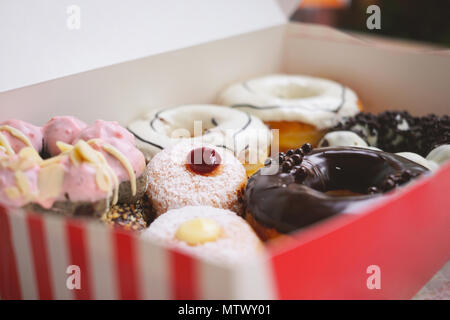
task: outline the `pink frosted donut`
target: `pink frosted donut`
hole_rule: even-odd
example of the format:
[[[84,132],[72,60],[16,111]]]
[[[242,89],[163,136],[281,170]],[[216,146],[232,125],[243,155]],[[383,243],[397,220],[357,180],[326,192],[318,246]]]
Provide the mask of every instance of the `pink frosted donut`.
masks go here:
[[[142,233],[142,237],[172,248],[176,248],[205,260],[221,264],[234,264],[242,261],[261,252],[262,248],[261,242],[255,233],[245,220],[238,216],[233,212],[227,210],[205,206],[189,206],[178,209],[170,210],[160,216],[151,224],[149,228]]]
[[[33,125],[21,120],[14,119],[10,119],[0,123],[0,134],[4,136],[11,146],[15,153],[17,153],[23,148],[27,146],[27,144],[24,139],[14,135],[13,131],[7,129],[10,127],[17,130],[24,135],[26,141],[30,143],[37,152],[41,152],[43,145],[43,136],[41,128]],[[2,145],[1,141],[0,145]]]
[[[93,139],[100,139],[114,146],[119,148],[122,144],[127,143],[135,146],[136,144],[134,136],[128,130],[124,128],[116,121],[112,121],[96,120],[93,125],[91,125],[83,129],[75,139],[74,143],[75,142],[80,139],[87,141]]]
[[[44,145],[49,155],[53,156],[57,155],[62,151],[57,147],[56,142],[60,141],[68,144],[72,144],[74,140],[79,134],[81,130],[85,128],[87,124],[80,120],[74,117],[70,116],[58,116],[53,118],[44,125],[42,130],[44,137]]]
[[[143,154],[136,148],[134,136],[116,122],[97,121],[89,127],[75,117],[53,117],[44,127],[44,140],[51,157],[42,159],[37,152],[42,150],[42,137],[41,129],[17,120],[5,121],[0,128],[0,204],[9,207],[25,207],[36,211],[53,212],[70,215],[99,215],[109,209],[110,204],[132,202],[144,195],[147,185],[146,163]],[[38,139],[41,143],[36,150],[33,145]],[[28,167],[32,159],[34,167]]]
[[[20,207],[32,200],[38,195],[38,178],[40,170],[39,163],[39,156],[31,147],[22,149],[30,149],[31,154],[25,151],[9,156],[0,156],[0,204],[6,207]],[[35,157],[33,159],[33,153]]]
[[[70,159],[69,155],[65,154],[55,163],[60,167],[64,174],[60,188],[54,196],[46,197],[41,195],[35,202],[40,204],[43,208],[48,209],[52,208],[57,201],[67,201],[73,203],[79,202],[92,203],[110,198],[112,193],[112,188],[108,190],[102,190],[99,186],[96,180],[97,168],[89,162],[82,162],[78,164],[74,164]]]
[[[154,156],[148,166],[148,178],[149,182],[147,193],[157,216],[169,210],[191,205],[204,205],[231,210],[239,214],[243,212],[243,192],[247,179],[246,172],[243,166],[230,151],[212,145],[196,143],[188,140],[165,149]],[[205,165],[200,153],[200,164],[190,163],[199,161],[190,161],[194,150],[203,149],[214,153],[209,165]]]
[[[33,147],[25,147],[17,154],[0,157],[0,205],[7,207],[17,208],[26,206],[32,210],[38,211],[43,210],[66,214],[84,213],[89,214],[99,214],[107,210],[113,196],[118,195],[117,191],[119,187],[114,171],[108,167],[96,151],[83,141],[84,145],[76,145],[71,150],[57,156],[44,160],[39,155]]]
[[[81,139],[86,141],[93,140],[101,140],[103,145],[106,143],[112,145],[125,155],[127,156],[133,167],[137,175],[140,175],[145,169],[145,159],[142,153],[136,147],[136,142],[134,136],[127,130],[114,121],[109,121],[97,120],[94,124],[83,129],[75,139],[75,142]],[[107,155],[107,159],[112,158]],[[114,161],[112,161],[112,165],[114,165]]]
[[[124,167],[122,162],[105,149],[111,146],[116,149],[127,158],[137,179],[137,195],[141,196],[145,191],[147,184],[146,165],[145,158],[142,152],[137,149],[134,136],[127,130],[114,121],[97,120],[94,124],[83,129],[73,141],[75,143],[80,140],[90,141],[92,147],[103,154],[108,163],[116,173],[120,183],[130,179],[130,172]],[[121,197],[121,201],[131,201],[133,197],[129,196]],[[125,188],[122,188],[121,196],[125,194]]]
[[[88,141],[80,140],[74,145],[64,145],[61,154],[51,158],[40,161],[40,166],[38,183],[39,191],[38,195],[30,201],[32,210],[57,213],[67,215],[76,215],[99,216],[109,209],[110,205],[130,199],[135,199],[145,192],[147,174],[141,174],[143,178],[127,175],[127,179],[123,177],[124,181],[119,181],[120,170],[124,164],[114,166],[109,163],[105,155],[110,155],[110,149],[105,149],[105,153],[96,149],[103,141]],[[125,161],[126,155],[117,157]],[[132,169],[129,163],[128,167]],[[113,156],[110,161],[114,160]]]

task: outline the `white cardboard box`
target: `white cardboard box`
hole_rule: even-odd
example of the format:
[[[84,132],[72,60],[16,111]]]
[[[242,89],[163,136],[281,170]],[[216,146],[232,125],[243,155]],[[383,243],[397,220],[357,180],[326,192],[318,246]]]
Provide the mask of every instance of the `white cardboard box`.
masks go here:
[[[381,205],[370,209],[350,220],[337,217],[301,232],[291,241],[270,246],[263,255],[235,269],[230,269],[200,261],[175,251],[165,249],[126,233],[106,228],[94,222],[62,219],[54,216],[0,210],[1,243],[0,252],[0,292],[3,298],[157,298],[410,298],[450,258],[450,241],[448,230],[450,226],[449,201],[441,191],[450,189],[450,166],[446,166],[433,176],[391,197]],[[366,110],[405,109],[421,114],[431,112],[449,114],[450,57],[446,53],[432,52],[427,53],[374,47],[329,28],[298,24],[285,24],[177,50],[151,56],[0,93],[1,119],[17,117],[40,125],[54,115],[72,114],[88,122],[100,118],[120,121],[124,124],[149,108],[189,103],[212,102],[219,91],[227,84],[253,76],[278,72],[311,74],[335,79],[353,88],[360,95]],[[379,292],[366,288],[366,269],[372,258],[381,261],[385,278],[390,279]],[[66,286],[66,267],[71,264],[80,265],[85,271],[82,290],[69,291]],[[371,241],[365,251],[353,245],[362,241]],[[393,224],[404,238],[400,239],[391,233]],[[389,247],[408,253],[406,258]],[[413,223],[404,223],[409,216]],[[422,242],[415,242],[418,235]]]

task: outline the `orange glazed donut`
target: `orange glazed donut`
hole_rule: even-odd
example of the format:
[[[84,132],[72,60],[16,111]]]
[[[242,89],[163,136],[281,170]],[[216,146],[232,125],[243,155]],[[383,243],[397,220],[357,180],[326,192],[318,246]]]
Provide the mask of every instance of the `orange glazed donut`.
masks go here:
[[[217,99],[219,104],[230,106],[249,113],[262,119],[270,128],[279,130],[279,151],[294,149],[303,144],[308,142],[315,146],[326,132],[326,130],[335,126],[343,116],[354,116],[361,109],[359,100],[354,91],[343,85],[327,79],[296,75],[271,75],[253,79],[240,83],[234,84],[224,90]]]

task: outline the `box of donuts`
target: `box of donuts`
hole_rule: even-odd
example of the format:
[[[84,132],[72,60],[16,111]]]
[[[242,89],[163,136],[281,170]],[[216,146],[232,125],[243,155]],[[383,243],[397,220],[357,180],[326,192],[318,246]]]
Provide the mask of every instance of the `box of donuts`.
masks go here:
[[[450,259],[450,164],[450,90],[450,56],[444,52],[419,52],[411,49],[374,46],[328,27],[295,23],[287,23],[88,71],[0,93],[0,298],[5,299],[410,299]]]

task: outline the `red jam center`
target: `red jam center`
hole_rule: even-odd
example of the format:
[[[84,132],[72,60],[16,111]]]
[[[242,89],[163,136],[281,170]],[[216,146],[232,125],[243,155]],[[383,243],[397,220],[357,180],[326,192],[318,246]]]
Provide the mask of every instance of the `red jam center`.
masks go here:
[[[208,174],[214,171],[220,164],[222,160],[219,154],[213,149],[205,147],[201,147],[192,150],[188,155],[187,162],[189,169],[195,173],[200,174]]]

